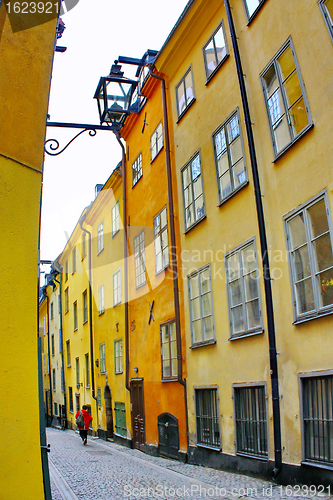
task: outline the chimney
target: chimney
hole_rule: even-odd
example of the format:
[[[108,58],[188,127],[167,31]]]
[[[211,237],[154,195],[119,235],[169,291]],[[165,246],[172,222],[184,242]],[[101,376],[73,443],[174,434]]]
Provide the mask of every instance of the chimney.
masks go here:
[[[95,189],[95,200],[101,190],[103,186],[103,184],[96,184]]]

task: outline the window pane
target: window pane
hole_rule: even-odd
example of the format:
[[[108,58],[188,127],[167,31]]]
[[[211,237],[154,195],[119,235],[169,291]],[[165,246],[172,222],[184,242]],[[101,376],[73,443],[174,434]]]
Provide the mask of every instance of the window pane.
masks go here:
[[[306,241],[305,225],[303,212],[302,212],[288,222],[288,226],[289,226],[291,242],[291,248],[293,249],[306,243],[307,239]]]
[[[319,274],[319,284],[322,286],[320,287],[321,293],[321,302],[320,306],[323,307],[333,304],[333,269],[329,269],[329,270]]]
[[[246,175],[244,165],[244,160],[242,159],[233,167],[232,172],[233,176],[234,186],[236,188],[240,185],[246,181]]]
[[[216,151],[216,154],[218,158],[221,154],[226,152],[227,148],[226,145],[226,141],[224,128],[222,128],[219,133],[216,134],[214,138]]]
[[[186,106],[185,97],[184,82],[182,81],[180,85],[177,87],[177,91],[178,109],[178,114],[180,115],[182,113]]]
[[[309,257],[308,248],[306,245],[296,250],[292,253],[294,267],[295,269],[295,280],[298,281],[310,276],[311,275],[311,271]]]
[[[243,308],[242,306],[238,306],[234,308],[233,308],[231,312],[232,314],[232,319],[233,333],[237,333],[243,331],[244,331],[244,325]]]
[[[201,322],[200,318],[199,320],[193,321],[192,326],[193,324],[193,342],[200,342],[202,339]]]
[[[206,62],[207,74],[207,78],[213,72],[217,65],[216,63],[216,59],[213,41],[212,39],[208,45],[207,45],[205,49]]]
[[[171,344],[171,356],[174,358],[178,357],[177,356],[177,345],[176,341],[172,341]]]
[[[176,377],[177,377],[178,373],[178,363],[177,359],[172,359],[171,364],[172,362],[172,371],[171,376]]]
[[[243,267],[244,273],[248,273],[252,271],[257,268],[256,262],[256,258],[253,244],[251,244],[244,248],[241,253],[242,253],[242,257]]]
[[[185,219],[186,228],[190,226],[194,223],[195,220],[194,215],[194,206],[192,205],[190,205],[190,207],[186,209],[185,217],[186,221]]]
[[[260,325],[259,299],[256,299],[246,304],[247,316],[248,322],[248,326],[250,329],[256,327]]]
[[[211,295],[212,294],[208,293],[204,295],[203,295],[202,299],[203,309],[203,316],[207,316],[212,314],[212,302]]]
[[[189,186],[189,187],[185,189],[184,194],[185,207],[187,208],[193,201],[192,192],[191,186]]]
[[[293,129],[294,137],[305,128],[308,124],[308,118],[303,97],[302,97],[293,105],[289,111],[290,120]]]
[[[192,78],[192,73],[191,71],[186,75],[185,79],[186,97],[186,104],[188,105],[194,97],[193,85]]]
[[[245,290],[245,298],[247,301],[258,297],[258,287],[257,280],[256,271],[255,271],[250,274],[245,276],[244,278]]]
[[[230,291],[231,305],[234,306],[242,303],[241,285],[240,280],[241,279],[237,279],[236,281],[229,283]]]
[[[183,184],[185,189],[191,182],[191,176],[189,166],[187,166],[182,172]]]
[[[310,277],[296,284],[296,294],[297,308],[298,314],[302,314],[311,311],[315,309],[314,299],[313,295],[312,282]]]
[[[202,193],[202,183],[201,176],[198,176],[193,184],[194,196],[195,199],[199,197]]]
[[[290,141],[290,133],[287,120],[286,115],[283,115],[273,128],[274,128],[273,133],[274,131],[274,140],[276,151],[277,153],[281,151]]]
[[[317,265],[317,271],[321,271],[333,266],[333,259],[331,243],[330,234],[328,233],[320,237],[313,242],[313,247]]]
[[[328,222],[326,213],[325,202],[324,200],[320,200],[319,202],[311,206],[308,210],[310,221],[311,232],[314,238],[318,236],[329,230]]]
[[[228,258],[227,263],[228,261],[228,276],[229,280],[235,279],[236,278],[240,276],[240,267],[239,256],[237,252],[229,257]]]
[[[226,54],[226,48],[223,34],[222,25],[216,34],[215,34],[214,38],[216,50],[218,61],[219,64],[225,56]]]
[[[243,156],[242,149],[241,140],[239,134],[237,138],[237,139],[233,141],[233,142],[230,146],[230,151],[231,165],[233,165]]]
[[[200,297],[193,299],[191,303],[192,305],[192,316],[193,320],[195,320],[201,317],[200,304]]]
[[[204,204],[203,195],[201,195],[195,202],[195,210],[196,220],[203,216],[204,214]]]
[[[206,269],[204,271],[200,273],[201,289],[201,295],[210,291],[210,276],[209,271],[210,270]]]
[[[228,170],[220,179],[220,190],[222,198],[224,198],[230,194],[232,190],[231,187],[231,182],[230,171]]]
[[[295,69],[295,65],[292,52],[290,46],[288,46],[279,57],[277,60],[279,67],[281,72],[282,80],[286,80],[286,79]]]
[[[190,278],[190,296],[191,298],[198,297],[199,295],[199,277],[200,276],[196,275]]]
[[[206,319],[205,317],[203,321],[204,325],[204,340],[208,340],[213,338],[214,337],[213,328],[213,323],[212,316],[208,316]]]
[[[250,18],[262,0],[246,0],[246,3],[248,11],[248,15]]]
[[[300,84],[296,70],[287,78],[287,79],[284,83],[284,87],[285,93],[287,100],[287,105],[289,109],[301,96],[302,94]]]
[[[163,362],[163,377],[170,377],[170,360],[166,360],[164,361]]]
[[[218,160],[218,169],[219,177],[220,177],[226,172],[229,170],[229,164],[227,152],[225,151],[226,152],[222,155],[220,157]]]

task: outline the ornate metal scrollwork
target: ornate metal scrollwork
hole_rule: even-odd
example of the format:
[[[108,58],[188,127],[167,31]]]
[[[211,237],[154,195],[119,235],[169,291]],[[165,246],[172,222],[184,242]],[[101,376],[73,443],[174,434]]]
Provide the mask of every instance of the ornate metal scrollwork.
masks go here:
[[[51,156],[55,156],[59,155],[64,151],[65,151],[70,144],[78,137],[85,132],[89,130],[89,135],[92,137],[96,135],[97,131],[94,129],[89,129],[85,128],[87,129],[82,130],[77,134],[59,151],[56,151],[59,149],[60,145],[58,140],[56,139],[49,139],[45,142],[44,146],[44,150],[47,154]]]

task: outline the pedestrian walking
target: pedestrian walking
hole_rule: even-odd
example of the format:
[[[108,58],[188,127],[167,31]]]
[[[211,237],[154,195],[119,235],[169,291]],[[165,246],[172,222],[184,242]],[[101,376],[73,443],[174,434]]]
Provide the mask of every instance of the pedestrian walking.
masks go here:
[[[76,417],[76,423],[79,430],[79,433],[84,445],[88,444],[87,443],[87,439],[88,431],[90,423],[93,419],[89,412],[87,410],[87,406],[83,405],[81,410],[79,410],[76,414],[75,419]],[[83,418],[80,417],[82,416]]]

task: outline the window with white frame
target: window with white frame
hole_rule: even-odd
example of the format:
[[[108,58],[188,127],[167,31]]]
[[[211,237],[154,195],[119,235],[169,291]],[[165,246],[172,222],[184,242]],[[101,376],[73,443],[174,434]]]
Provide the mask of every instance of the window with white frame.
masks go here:
[[[132,166],[132,186],[134,187],[139,180],[142,176],[143,173],[142,168],[142,153],[139,154],[139,155],[133,163]]]
[[[176,87],[177,116],[180,117],[195,99],[193,79],[192,68],[190,67],[180,81]]]
[[[323,14],[324,18],[330,34],[332,40],[333,42],[333,1],[331,0],[319,0],[319,5]]]
[[[123,372],[123,343],[122,339],[118,339],[114,341],[114,348],[115,368],[115,373],[118,374]]]
[[[146,283],[146,277],[145,254],[145,248],[144,229],[134,238],[134,252],[135,274],[135,280],[137,288],[142,285]]]
[[[274,58],[272,62],[267,66],[261,75],[261,78],[269,121],[271,135],[275,157],[291,144],[306,130],[312,125],[311,118],[304,87],[298,66],[291,38],[281,49]]]
[[[219,201],[220,203],[229,196],[241,186],[247,182],[247,176],[239,120],[238,112],[236,112],[223,124],[213,136],[214,151],[218,186]]]
[[[163,146],[163,130],[162,121],[161,121],[151,136],[150,143],[151,158],[151,162],[153,161],[162,148]]]
[[[50,319],[53,320],[54,318],[54,304],[55,303],[51,302],[50,307]]]
[[[302,416],[303,452],[304,460],[307,462],[329,465],[333,466],[333,374],[322,374],[315,376],[301,376]]]
[[[97,394],[98,406],[100,407],[102,406],[102,402],[101,389],[99,386],[97,389]]]
[[[66,314],[69,310],[69,290],[68,286],[65,290],[65,312]]]
[[[161,324],[160,328],[161,340],[161,350],[162,372],[162,380],[169,379],[176,379],[178,375],[177,343],[176,332],[176,328],[175,321],[173,320],[166,323]]]
[[[256,12],[259,8],[260,5],[264,3],[265,0],[243,0],[247,18],[249,20]]]
[[[66,340],[66,345],[67,361],[67,367],[70,367],[71,365],[71,357],[70,344],[70,340],[68,340],[67,342]]]
[[[83,293],[83,323],[86,323],[88,320],[88,304],[87,295],[87,291],[86,289]]]
[[[250,385],[241,387],[234,385],[234,392],[235,416],[236,446],[236,453],[243,454],[259,457],[268,457],[268,428],[266,403],[265,386],[263,385],[254,386]]]
[[[203,185],[201,167],[200,155],[198,151],[181,172],[183,194],[185,229],[186,231],[200,220],[205,217],[205,207],[203,191]]]
[[[291,271],[293,300],[294,304],[294,316],[297,321],[303,318],[314,317],[333,310],[333,263],[331,219],[327,195],[324,193],[305,204],[285,217],[289,263]]]
[[[65,264],[65,281],[69,280],[68,279],[68,259]]]
[[[165,206],[156,216],[154,219],[154,235],[155,257],[155,268],[156,274],[169,266],[169,257],[168,234],[167,213],[167,209]]]
[[[69,410],[72,414],[74,410],[73,399],[73,388],[71,387],[68,388],[69,392]]]
[[[99,315],[103,314],[105,311],[104,291],[104,284],[100,286],[98,290],[99,306]]]
[[[101,373],[105,373],[106,371],[106,366],[105,349],[105,343],[101,343],[99,348],[100,356],[100,371]]]
[[[113,305],[115,306],[121,303],[121,269],[118,269],[113,275]]]
[[[219,413],[217,388],[197,388],[195,391],[195,410],[196,422],[197,444],[200,445],[212,447],[220,449],[221,444],[220,433]]]
[[[225,36],[223,22],[222,22],[215,31],[203,48],[203,53],[205,69],[206,77],[207,81],[211,77],[222,64],[228,56],[228,51]]]
[[[229,317],[231,337],[236,337],[248,334],[258,333],[262,331],[262,320],[259,293],[259,276],[256,251],[254,239],[229,253],[225,257],[225,262],[227,282]]]
[[[53,391],[56,391],[56,370],[54,369],[52,369],[52,379]]]
[[[76,360],[76,385],[78,389],[80,385],[80,366],[79,357],[77,357]]]
[[[76,246],[74,246],[72,252],[72,273],[74,274],[76,271]]]
[[[86,374],[86,388],[89,388],[90,386],[90,371],[89,358],[89,354],[86,354],[85,356]]]
[[[52,334],[51,337],[51,355],[54,356],[55,354],[55,343],[54,334]]]
[[[120,217],[119,200],[117,200],[111,210],[112,232],[112,237],[113,237],[119,232],[120,228]]]
[[[215,337],[214,329],[213,306],[213,300],[211,282],[210,266],[208,265],[188,276],[189,297],[190,305],[191,333],[192,345],[205,343],[214,341]]]
[[[62,353],[63,349],[63,342],[62,331],[63,330],[59,329],[59,353]]]
[[[104,229],[103,220],[99,225],[97,229],[97,254],[99,254],[104,248]]]
[[[73,311],[74,327],[74,331],[77,330],[78,326],[78,319],[77,312],[78,314],[77,307],[77,302],[76,300],[73,304]]]

